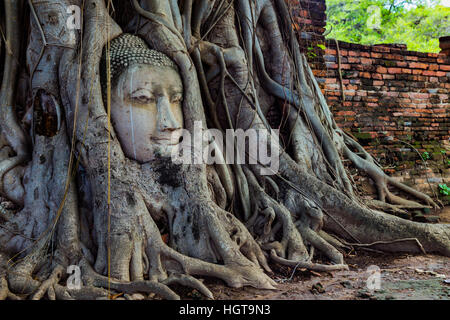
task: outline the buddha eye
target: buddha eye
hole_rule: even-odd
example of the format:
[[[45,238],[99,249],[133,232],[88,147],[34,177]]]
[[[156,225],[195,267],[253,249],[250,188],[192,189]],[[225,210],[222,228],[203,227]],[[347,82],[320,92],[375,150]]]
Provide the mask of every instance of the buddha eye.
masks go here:
[[[177,94],[173,96],[171,100],[171,103],[176,103],[181,102],[183,98],[182,94]]]
[[[130,97],[132,101],[143,104],[155,103],[155,99],[154,97],[148,90],[142,89],[140,90],[138,90],[132,93]]]

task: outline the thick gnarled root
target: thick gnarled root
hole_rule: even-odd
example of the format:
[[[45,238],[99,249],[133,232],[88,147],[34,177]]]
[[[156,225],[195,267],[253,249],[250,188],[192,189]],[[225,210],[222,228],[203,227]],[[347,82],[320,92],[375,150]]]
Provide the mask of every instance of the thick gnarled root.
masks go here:
[[[450,226],[443,224],[428,224],[409,221],[380,211],[375,211],[364,208],[357,204],[344,201],[347,206],[342,206],[339,200],[335,202],[335,208],[329,208],[333,215],[333,219],[326,217],[324,228],[342,237],[361,244],[372,244],[370,247],[384,251],[397,252],[413,252],[417,253],[432,252],[436,252],[446,256],[450,256]]]
[[[302,268],[307,269],[313,271],[324,272],[328,272],[342,270],[348,270],[348,266],[345,264],[326,265],[309,262],[296,261],[292,260],[285,259],[277,256],[275,251],[273,250],[272,250],[270,255],[273,260],[278,263],[283,265],[290,266],[298,268]]]
[[[249,183],[253,192],[256,203],[253,205],[255,213],[247,223],[248,228],[257,234],[263,234],[258,239],[261,244],[262,248],[270,252],[274,251],[278,257],[284,258],[287,261],[293,261],[309,263],[313,258],[315,249],[319,250],[329,258],[331,262],[339,265],[344,263],[342,254],[331,244],[322,238],[316,231],[320,231],[323,224],[323,214],[321,210],[311,202],[297,193],[289,189],[283,192],[284,194],[281,200],[286,205],[284,206],[279,202],[268,196],[258,183],[254,174],[246,169]],[[279,233],[279,228],[283,228],[281,240],[276,240],[275,235]],[[280,190],[287,188],[281,181],[281,188],[277,184],[275,189]],[[305,247],[309,245],[309,253]],[[283,261],[278,258],[277,262]],[[258,210],[262,207],[265,210]],[[276,183],[271,179],[272,183]]]
[[[22,298],[13,293],[9,290],[8,283],[6,277],[0,277],[0,301],[5,300],[22,300]]]
[[[252,195],[252,208],[253,214],[246,223],[250,231],[259,235],[259,241],[263,249],[267,250],[274,249],[278,255],[292,259],[304,261],[308,260],[308,253],[304,245],[301,237],[293,222],[291,214],[282,204],[278,202],[268,195],[258,182],[254,174],[248,168],[244,168]],[[281,239],[277,239],[276,237],[280,228],[282,235]]]
[[[54,286],[58,284],[65,270],[62,266],[58,265],[59,266],[56,266],[47,280],[43,281],[39,287],[39,289],[35,292],[31,298],[33,300],[41,300],[46,293],[47,293],[48,298],[51,300],[56,300],[56,295],[55,291]]]
[[[116,292],[131,295],[139,293],[150,294],[155,294],[162,298],[172,300],[179,300],[180,296],[173,291],[168,285],[177,284],[192,288],[197,290],[209,299],[213,299],[213,295],[209,289],[200,281],[191,276],[182,274],[178,275],[171,275],[161,281],[148,281],[144,280],[136,281],[121,281],[116,279],[112,279],[105,276],[100,275],[94,271],[85,260],[81,263],[83,274],[83,281],[86,287],[102,288],[115,291]]]
[[[368,174],[375,183],[378,193],[379,201],[386,202],[405,208],[422,208],[428,206],[436,208],[440,207],[427,195],[403,184],[388,176],[382,170],[375,162],[369,153],[353,139],[346,134],[344,134],[344,144],[342,147],[345,157],[349,159],[356,167],[358,169]],[[424,202],[426,206],[422,206],[414,201],[408,200],[393,194],[388,188],[388,184],[394,186],[400,190]],[[350,148],[354,148],[357,152],[353,152]]]

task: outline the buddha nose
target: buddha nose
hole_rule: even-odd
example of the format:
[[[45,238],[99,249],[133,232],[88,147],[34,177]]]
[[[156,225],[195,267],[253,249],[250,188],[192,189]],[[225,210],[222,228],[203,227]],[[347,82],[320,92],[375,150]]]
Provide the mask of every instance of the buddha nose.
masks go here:
[[[157,103],[158,115],[158,123],[157,123],[159,131],[173,131],[181,128],[181,124],[177,121],[171,109],[171,104],[166,96],[163,96],[158,99]]]

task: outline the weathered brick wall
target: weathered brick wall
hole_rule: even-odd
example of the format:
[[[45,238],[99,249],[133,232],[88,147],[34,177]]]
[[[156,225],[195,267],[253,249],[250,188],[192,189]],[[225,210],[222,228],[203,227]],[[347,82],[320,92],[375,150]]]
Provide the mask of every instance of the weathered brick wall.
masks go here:
[[[325,0],[286,0],[292,16],[295,30],[297,31],[301,51],[304,52],[313,68],[322,68],[324,62],[323,57],[324,53],[325,38],[324,36],[326,24],[326,5]]]
[[[450,153],[450,59],[447,55],[409,51],[400,45],[386,45],[368,46],[339,42],[342,79],[344,88],[345,100],[340,89],[340,81],[338,69],[337,49],[334,41],[327,41],[327,47],[324,57],[326,69],[319,69],[315,71],[338,124],[347,131],[353,134],[359,141],[385,167],[385,171],[402,181],[428,193],[438,192],[438,183],[445,183],[450,186],[450,171],[449,167]],[[425,165],[421,157],[428,158]]]
[[[302,50],[307,56],[313,71],[320,83],[338,124],[347,131],[353,134],[359,141],[380,163],[390,175],[431,195],[439,193],[437,184],[445,183],[450,187],[450,116],[449,100],[450,90],[450,60],[448,56],[429,53],[409,52],[404,45],[386,45],[368,46],[339,42],[342,75],[345,97],[343,101],[339,81],[336,44],[334,40],[325,40],[326,12],[325,0],[286,0],[290,7]],[[363,177],[356,177],[357,182],[368,181]],[[321,49],[322,45],[327,46],[325,51]],[[425,163],[422,158],[430,157]]]

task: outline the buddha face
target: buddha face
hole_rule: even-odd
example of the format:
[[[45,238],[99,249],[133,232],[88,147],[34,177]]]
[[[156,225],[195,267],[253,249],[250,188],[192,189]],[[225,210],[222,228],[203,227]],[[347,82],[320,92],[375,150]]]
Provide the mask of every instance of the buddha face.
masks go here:
[[[172,149],[177,147],[182,135],[183,121],[182,105],[183,87],[180,76],[173,68],[154,66],[142,64],[138,64],[130,67],[121,74],[111,92],[111,119],[125,155],[142,163],[150,161],[157,157],[171,157]]]

